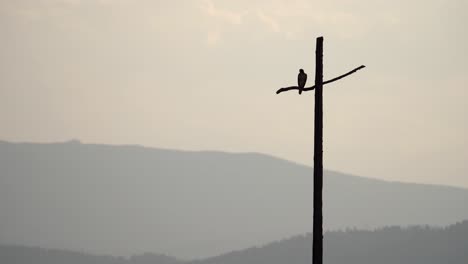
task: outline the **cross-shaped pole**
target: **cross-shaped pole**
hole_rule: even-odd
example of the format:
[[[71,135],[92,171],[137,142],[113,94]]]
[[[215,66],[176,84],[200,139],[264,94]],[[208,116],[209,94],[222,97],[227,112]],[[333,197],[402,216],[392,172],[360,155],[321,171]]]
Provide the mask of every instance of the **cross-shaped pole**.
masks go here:
[[[322,212],[323,198],[322,192],[323,186],[323,100],[322,91],[323,85],[336,81],[349,75],[365,67],[363,64],[349,72],[337,77],[324,82],[323,79],[323,37],[318,37],[316,40],[316,57],[315,80],[315,85],[307,88],[305,87],[294,86],[282,88],[276,91],[277,94],[290,90],[299,90],[299,92],[306,91],[315,90],[315,108],[314,143],[314,163],[313,172],[314,176],[313,185],[314,189],[313,198],[313,237],[312,260],[312,264],[323,264],[323,216]]]

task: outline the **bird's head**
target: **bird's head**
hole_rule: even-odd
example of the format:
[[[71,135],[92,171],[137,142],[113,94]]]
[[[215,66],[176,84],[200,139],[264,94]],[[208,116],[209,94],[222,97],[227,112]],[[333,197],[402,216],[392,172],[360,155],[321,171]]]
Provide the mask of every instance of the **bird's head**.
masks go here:
[[[302,69],[299,70],[300,73],[304,73],[304,70]]]

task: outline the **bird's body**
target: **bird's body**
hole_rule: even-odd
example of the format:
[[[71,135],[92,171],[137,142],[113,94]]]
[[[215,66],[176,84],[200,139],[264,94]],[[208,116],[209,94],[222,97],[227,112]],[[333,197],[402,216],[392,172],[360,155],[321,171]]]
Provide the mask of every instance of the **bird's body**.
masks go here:
[[[298,80],[299,94],[303,93],[302,92],[302,90],[305,86],[307,79],[307,75],[302,68],[301,70],[300,68],[300,71],[298,75]]]

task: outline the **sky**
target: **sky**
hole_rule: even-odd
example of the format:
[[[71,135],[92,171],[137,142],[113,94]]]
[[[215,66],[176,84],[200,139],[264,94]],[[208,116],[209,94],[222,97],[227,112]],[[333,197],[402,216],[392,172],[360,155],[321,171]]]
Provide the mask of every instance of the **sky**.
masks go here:
[[[54,142],[78,139],[84,143],[127,144],[186,150],[217,150],[235,152],[259,152],[287,159],[298,163],[312,165],[314,92],[274,94],[277,88],[295,85],[299,67],[309,74],[309,84],[314,81],[315,37],[324,36],[324,80],[330,79],[363,64],[367,68],[324,87],[324,168],[391,181],[414,182],[468,187],[468,86],[468,36],[466,32],[468,3],[464,0],[358,1],[248,0],[182,0],[178,1],[138,0],[0,0],[0,140],[16,142]]]

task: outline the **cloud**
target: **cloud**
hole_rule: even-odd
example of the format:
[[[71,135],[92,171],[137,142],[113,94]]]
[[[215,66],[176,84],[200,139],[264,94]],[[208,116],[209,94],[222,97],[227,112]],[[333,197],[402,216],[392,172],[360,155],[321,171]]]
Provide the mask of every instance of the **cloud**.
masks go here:
[[[262,22],[272,31],[275,32],[280,32],[280,28],[279,24],[275,19],[261,11],[257,11],[257,16],[260,20]]]
[[[204,0],[203,2],[202,9],[204,13],[211,17],[218,18],[233,25],[238,25],[242,24],[243,20],[243,17],[247,15],[249,11],[246,11],[236,12],[225,9],[218,8],[214,6],[213,2],[210,0]]]
[[[220,8],[215,6],[211,0],[203,0],[202,2],[201,9],[204,15],[209,17],[211,19],[215,19],[218,21],[215,23],[209,23],[209,27],[208,32],[206,36],[206,43],[210,46],[215,46],[220,42],[222,33],[229,29],[220,25],[219,20],[232,26],[238,26],[242,24],[245,16],[250,12],[244,11],[237,12],[226,9]]]

